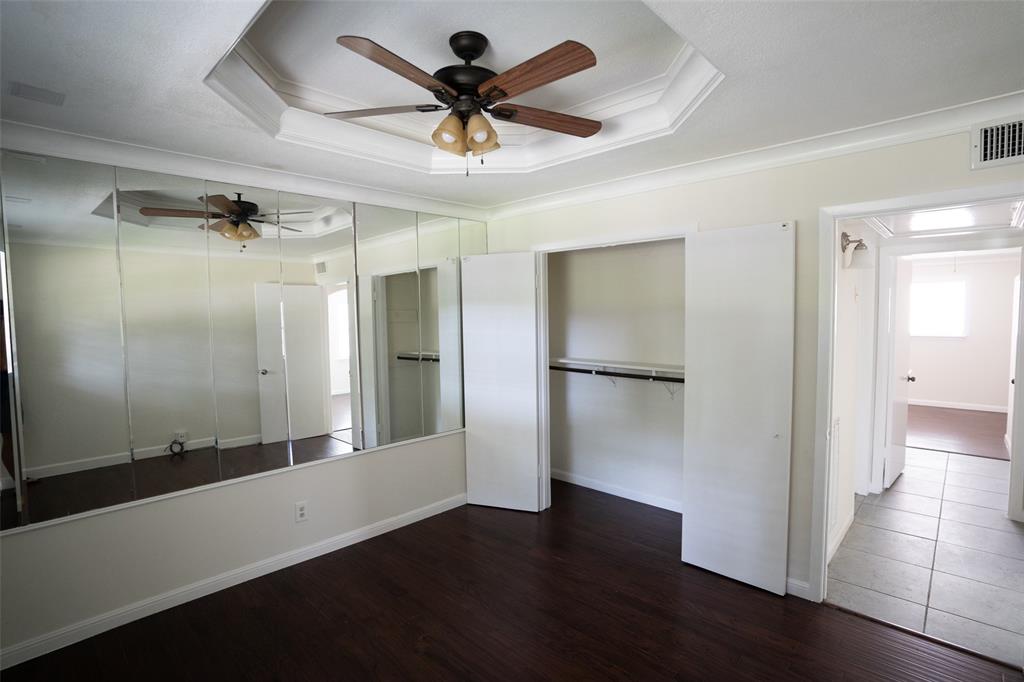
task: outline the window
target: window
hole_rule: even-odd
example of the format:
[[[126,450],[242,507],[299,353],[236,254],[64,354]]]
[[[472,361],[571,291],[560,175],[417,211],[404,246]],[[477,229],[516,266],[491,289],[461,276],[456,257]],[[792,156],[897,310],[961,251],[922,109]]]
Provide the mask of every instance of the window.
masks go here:
[[[962,281],[939,281],[937,282],[915,282],[911,284],[910,299],[910,336],[945,337],[966,337],[966,283]]]

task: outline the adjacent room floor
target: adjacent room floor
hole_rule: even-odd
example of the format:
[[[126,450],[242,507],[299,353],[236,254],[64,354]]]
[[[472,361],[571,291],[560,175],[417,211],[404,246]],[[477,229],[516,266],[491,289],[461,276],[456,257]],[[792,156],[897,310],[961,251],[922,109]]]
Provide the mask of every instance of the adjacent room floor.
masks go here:
[[[287,442],[252,445],[218,451],[213,447],[190,450],[181,457],[163,456],[141,459],[134,462],[97,468],[30,481],[27,487],[26,507],[30,522],[35,523],[95,509],[267,471],[301,463],[352,452],[352,446],[328,435],[298,440]],[[3,528],[17,525],[17,514],[4,508]]]
[[[912,405],[908,409],[907,445],[911,447],[1007,460],[1009,455],[1005,442],[1007,416],[1005,412],[979,411]]]
[[[705,680],[830,679],[1024,680],[1020,672],[896,629],[842,611],[792,597],[783,598],[680,563],[680,515],[553,480],[553,507],[540,515],[468,505],[375,538],[216,593],[129,624],[5,671],[4,681],[66,679],[319,679],[472,680],[574,679]]]
[[[1006,519],[1009,462],[933,451],[908,449],[906,470],[884,494],[858,498],[854,522],[828,567],[828,602],[955,643],[1018,666],[1024,665],[1024,525]]]

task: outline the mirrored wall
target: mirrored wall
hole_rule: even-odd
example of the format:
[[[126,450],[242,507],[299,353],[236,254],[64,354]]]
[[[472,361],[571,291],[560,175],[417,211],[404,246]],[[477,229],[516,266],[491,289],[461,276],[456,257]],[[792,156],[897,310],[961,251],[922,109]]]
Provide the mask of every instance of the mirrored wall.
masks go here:
[[[460,256],[487,252],[485,223],[232,184],[6,151],[2,152],[3,280],[4,391],[3,528],[33,523],[461,428],[463,424]]]

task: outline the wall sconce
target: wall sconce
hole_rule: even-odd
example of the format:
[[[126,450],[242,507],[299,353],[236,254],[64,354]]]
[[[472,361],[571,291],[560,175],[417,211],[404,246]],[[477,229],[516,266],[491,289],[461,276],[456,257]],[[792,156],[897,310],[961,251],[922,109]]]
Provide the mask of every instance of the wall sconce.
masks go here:
[[[863,268],[872,267],[866,256],[868,248],[864,240],[851,238],[849,234],[844,231],[841,235],[840,245],[843,256],[843,267],[859,269]],[[860,257],[856,256],[860,251]]]

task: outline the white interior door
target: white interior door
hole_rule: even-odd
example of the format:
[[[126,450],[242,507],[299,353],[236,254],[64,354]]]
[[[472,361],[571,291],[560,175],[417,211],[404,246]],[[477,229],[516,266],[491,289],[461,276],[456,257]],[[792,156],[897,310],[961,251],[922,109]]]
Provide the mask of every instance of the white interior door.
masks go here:
[[[897,257],[895,265],[895,276],[891,295],[890,336],[892,343],[888,443],[884,473],[884,487],[889,488],[902,473],[905,467],[907,430],[910,383],[916,380],[910,367],[910,291],[912,279],[911,261]]]
[[[1010,368],[1008,386],[1008,396],[1007,423],[1006,432],[1004,436],[1008,452],[1012,452],[1012,430],[1014,412],[1016,360],[1019,327],[1018,312],[1020,304],[1020,274],[1014,277],[1013,290],[1013,301],[1011,311],[1011,334],[1010,357]]]
[[[281,308],[281,285],[274,283],[255,283],[255,292],[258,377],[261,431],[261,443],[272,443],[288,439],[288,430]]]
[[[795,242],[792,222],[696,233],[686,239],[685,390],[682,513],[682,557],[683,561],[782,595],[786,591],[794,342]]]
[[[290,429],[290,437],[295,440],[328,434],[331,430],[330,399],[330,378],[326,298],[324,289],[317,285],[283,285],[283,315]]]
[[[476,504],[540,512],[548,471],[542,471],[539,378],[541,370],[546,372],[546,357],[539,351],[538,320],[543,308],[537,304],[537,255],[533,253],[503,253],[462,258],[462,300],[468,502]]]

